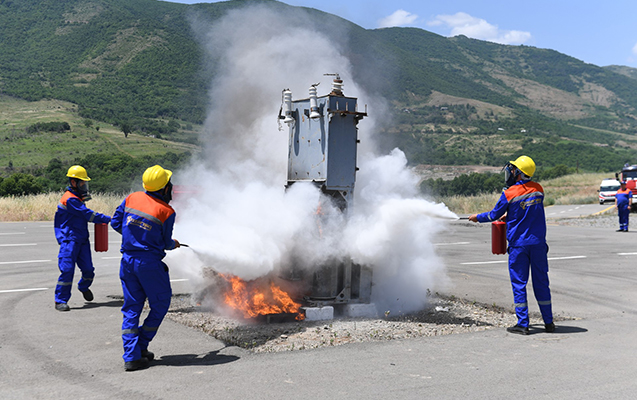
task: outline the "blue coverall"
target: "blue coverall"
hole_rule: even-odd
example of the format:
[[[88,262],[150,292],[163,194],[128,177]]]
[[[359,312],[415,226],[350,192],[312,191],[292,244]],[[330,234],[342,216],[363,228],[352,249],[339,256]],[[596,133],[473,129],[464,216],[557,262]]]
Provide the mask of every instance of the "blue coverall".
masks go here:
[[[69,186],[58,204],[54,219],[54,228],[56,239],[60,247],[58,258],[58,265],[60,273],[55,291],[55,303],[68,303],[71,296],[71,288],[73,281],[75,265],[81,270],[82,276],[78,283],[78,289],[82,292],[88,290],[92,283],[95,275],[92,262],[88,228],[88,222],[99,223],[108,223],[112,220],[109,216],[95,212],[87,207],[76,192]]]
[[[628,231],[630,209],[629,200],[633,198],[632,191],[627,188],[625,189],[619,189],[616,194],[616,202],[618,211],[619,223],[619,231]]]
[[[168,268],[162,261],[166,250],[174,249],[176,244],[172,237],[175,215],[175,211],[154,192],[135,192],[127,197],[118,207],[111,221],[111,226],[122,235],[120,275],[124,298],[124,304],[121,310],[123,314],[122,333],[124,352],[123,358],[125,362],[138,360],[156,334],[159,327],[169,308],[172,294],[169,278]],[[139,326],[140,315],[147,297],[149,302],[150,311],[143,324]]]
[[[487,222],[494,221],[500,218],[506,213],[506,219],[509,261],[509,271],[514,297],[515,308],[519,326],[528,327],[529,323],[526,286],[528,282],[530,269],[534,293],[537,301],[545,324],[549,324],[553,322],[550,288],[549,287],[546,233],[546,223],[543,203],[544,193],[541,184],[528,180],[522,180],[504,190],[493,210],[476,215],[479,222]]]

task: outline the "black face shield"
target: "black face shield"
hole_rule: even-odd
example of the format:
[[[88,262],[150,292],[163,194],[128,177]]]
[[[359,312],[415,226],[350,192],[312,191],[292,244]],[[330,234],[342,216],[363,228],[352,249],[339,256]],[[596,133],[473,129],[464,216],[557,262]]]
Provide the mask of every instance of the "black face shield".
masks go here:
[[[81,199],[83,201],[87,201],[91,199],[89,192],[89,183],[76,178],[69,178],[69,187],[71,187]]]
[[[509,163],[507,163],[503,168],[504,173],[505,171],[505,183],[506,187],[509,187],[513,185],[517,182],[517,179],[521,172],[513,164]]]
[[[163,193],[162,195],[163,199],[166,203],[169,203],[172,199],[172,192],[173,184],[169,181],[164,189],[162,189]]]

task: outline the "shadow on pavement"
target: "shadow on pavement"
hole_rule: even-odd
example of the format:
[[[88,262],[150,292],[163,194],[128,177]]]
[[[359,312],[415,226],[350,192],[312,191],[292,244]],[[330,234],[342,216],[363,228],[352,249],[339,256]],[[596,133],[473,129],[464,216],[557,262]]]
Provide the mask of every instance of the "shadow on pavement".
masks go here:
[[[208,353],[202,357],[196,354],[186,354],[162,356],[151,363],[154,365],[179,366],[188,366],[199,365],[201,366],[223,364],[235,361],[237,361],[240,357],[232,355],[228,355],[218,354],[220,350],[216,350]]]
[[[546,333],[550,335],[557,334],[564,334],[583,333],[588,332],[588,329],[573,326],[559,325],[556,324],[555,331],[551,333]],[[529,334],[545,333],[544,325],[531,325]]]
[[[113,301],[99,302],[88,302],[83,305],[84,306],[78,307],[71,307],[72,310],[78,310],[91,309],[99,307],[117,307],[121,308],[123,304],[123,301],[119,300],[111,300]]]

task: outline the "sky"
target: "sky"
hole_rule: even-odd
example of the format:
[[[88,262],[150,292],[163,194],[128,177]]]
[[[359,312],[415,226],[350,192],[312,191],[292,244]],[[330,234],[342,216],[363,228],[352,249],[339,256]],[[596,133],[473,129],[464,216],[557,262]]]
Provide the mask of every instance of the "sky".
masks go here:
[[[525,45],[554,50],[598,66],[621,65],[637,68],[637,1],[633,0],[542,0],[513,1],[509,0],[393,0],[389,1],[371,0],[285,0],[285,4],[313,8],[342,17],[369,30],[386,27],[416,27],[447,37],[463,34],[472,38],[510,45]],[[170,2],[188,4],[216,2],[201,0],[170,0]]]

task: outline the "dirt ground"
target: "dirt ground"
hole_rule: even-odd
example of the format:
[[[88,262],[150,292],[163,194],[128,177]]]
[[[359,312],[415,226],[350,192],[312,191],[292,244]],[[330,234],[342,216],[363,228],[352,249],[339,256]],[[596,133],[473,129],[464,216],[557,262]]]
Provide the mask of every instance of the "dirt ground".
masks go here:
[[[259,321],[243,320],[224,317],[193,304],[189,295],[174,296],[167,318],[206,333],[230,345],[235,345],[258,353],[263,352],[295,351],[360,342],[392,340],[473,332],[502,328],[515,325],[517,319],[512,311],[493,306],[469,302],[459,299],[431,295],[429,305],[419,312],[400,316],[384,315],[373,318],[337,318],[326,321],[299,321],[275,323],[268,323],[264,320]],[[543,324],[539,314],[531,316],[531,324]],[[556,321],[569,319],[555,315]]]

